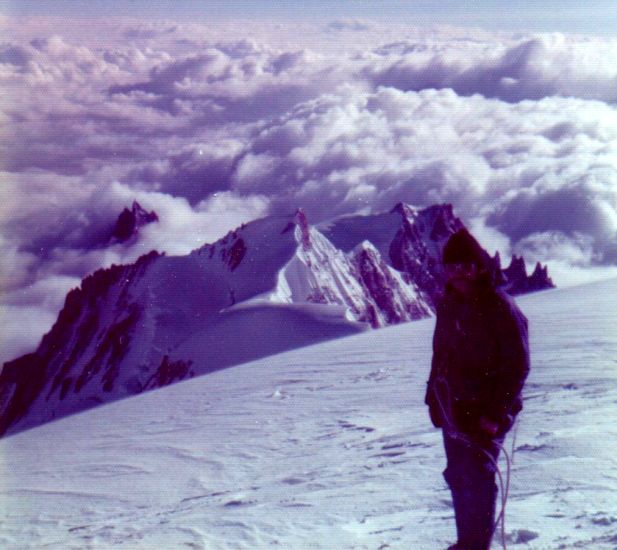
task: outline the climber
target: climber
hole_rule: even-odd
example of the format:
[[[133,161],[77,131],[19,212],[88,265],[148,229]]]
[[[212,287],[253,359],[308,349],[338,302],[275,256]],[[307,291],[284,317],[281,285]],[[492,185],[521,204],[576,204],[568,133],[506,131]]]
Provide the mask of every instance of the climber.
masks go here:
[[[529,355],[527,320],[510,297],[499,288],[501,274],[487,253],[465,228],[450,237],[443,251],[445,282],[443,293],[437,304],[437,317],[433,340],[433,358],[425,399],[433,426],[442,428],[447,465],[444,476],[452,495],[458,539],[448,550],[488,550],[494,533],[497,490],[495,478],[499,453],[505,435],[511,428],[515,418],[522,408],[521,391],[529,370]]]

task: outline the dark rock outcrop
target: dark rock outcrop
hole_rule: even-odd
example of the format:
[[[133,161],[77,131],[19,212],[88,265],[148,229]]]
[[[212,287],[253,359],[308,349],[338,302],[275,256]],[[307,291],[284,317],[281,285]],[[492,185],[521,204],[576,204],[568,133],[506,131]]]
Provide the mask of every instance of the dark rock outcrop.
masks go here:
[[[366,241],[356,249],[352,257],[352,261],[356,269],[356,276],[365,289],[367,295],[375,305],[370,304],[367,308],[367,320],[373,328],[396,324],[426,317],[430,315],[430,311],[421,300],[417,300],[417,291],[410,295],[403,284],[393,274],[391,269],[381,257],[378,251]]]
[[[532,274],[528,276],[527,273],[526,263],[523,257],[518,257],[513,254],[509,267],[502,270],[505,280],[504,288],[510,295],[517,295],[549,289],[556,287],[548,274],[548,266],[542,266],[538,261]],[[497,254],[495,262],[499,262],[499,257]]]
[[[150,223],[157,222],[159,219],[155,211],[148,212],[136,201],[134,201],[130,210],[126,208],[121,212],[117,219],[111,238],[117,242],[124,242],[135,236],[140,228]]]
[[[408,282],[413,283],[422,293],[433,311],[436,298],[443,284],[443,270],[441,261],[443,249],[450,236],[463,227],[461,220],[454,215],[452,206],[448,204],[436,205],[420,210],[413,209],[407,205],[400,203],[391,211],[401,215],[402,219],[401,227],[396,234],[390,246],[389,255],[393,267],[404,274]]]
[[[113,266],[97,271],[83,280],[80,288],[75,288],[68,293],[64,306],[51,330],[45,335],[36,351],[4,364],[0,376],[0,436],[27,413],[32,403],[51,380],[51,386],[45,397],[48,402],[57,392],[59,401],[65,400],[70,392],[78,393],[90,377],[104,369],[104,391],[111,391],[119,363],[126,353],[130,344],[130,331],[137,321],[140,313],[139,308],[130,302],[128,291],[130,284],[159,254],[153,251],[139,259],[134,265]],[[121,287],[117,301],[118,306],[115,312],[105,312],[112,321],[106,325],[101,323],[102,310],[100,306],[112,287]],[[74,366],[84,363],[77,375],[74,370]]]

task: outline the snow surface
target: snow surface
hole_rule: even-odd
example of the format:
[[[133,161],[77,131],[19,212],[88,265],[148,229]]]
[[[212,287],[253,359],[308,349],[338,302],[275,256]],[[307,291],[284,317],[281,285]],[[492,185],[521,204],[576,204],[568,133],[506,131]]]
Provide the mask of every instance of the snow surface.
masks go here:
[[[66,548],[341,549],[442,549],[456,538],[449,492],[440,474],[445,464],[439,431],[430,426],[423,398],[430,361],[433,318],[343,338],[265,358],[114,403],[0,440],[0,546],[5,549]],[[517,299],[531,323],[532,369],[514,443],[515,453],[506,526],[509,547],[540,549],[574,548],[617,549],[617,335],[617,279],[580,287],[547,291]]]

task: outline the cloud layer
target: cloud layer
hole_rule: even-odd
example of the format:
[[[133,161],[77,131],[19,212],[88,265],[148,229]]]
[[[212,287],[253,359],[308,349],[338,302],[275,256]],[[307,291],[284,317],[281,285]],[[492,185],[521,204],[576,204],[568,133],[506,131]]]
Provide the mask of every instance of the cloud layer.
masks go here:
[[[93,22],[89,34],[45,20],[5,21],[0,53],[0,79],[5,95],[0,114],[3,126],[1,189],[2,310],[7,319],[21,319],[31,329],[4,334],[2,360],[31,349],[53,320],[67,290],[89,271],[109,264],[130,261],[153,248],[181,254],[222,235],[240,223],[271,212],[304,207],[315,223],[341,214],[387,210],[400,200],[419,205],[450,201],[490,249],[524,254],[529,260],[548,263],[559,286],[617,273],[617,41],[561,36],[506,36],[458,30],[383,28],[359,20],[300,25],[219,24],[211,27]],[[109,236],[118,213],[135,199],[158,214],[161,222],[144,227],[138,239],[124,244],[110,243]]]

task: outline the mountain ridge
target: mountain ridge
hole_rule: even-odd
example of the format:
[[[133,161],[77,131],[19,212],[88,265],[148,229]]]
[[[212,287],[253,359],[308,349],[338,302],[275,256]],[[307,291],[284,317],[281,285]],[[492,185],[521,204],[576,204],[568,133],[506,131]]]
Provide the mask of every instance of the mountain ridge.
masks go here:
[[[270,216],[241,225],[216,242],[199,247],[186,256],[169,256],[153,251],[131,264],[99,270],[83,280],[80,288],[70,291],[54,326],[34,352],[5,363],[0,376],[0,433],[17,431],[106,402],[270,354],[359,331],[419,319],[431,315],[443,275],[440,253],[450,235],[463,226],[450,205],[436,205],[422,209],[399,203],[388,213],[337,220],[320,230],[310,225],[302,209],[289,216]]]

